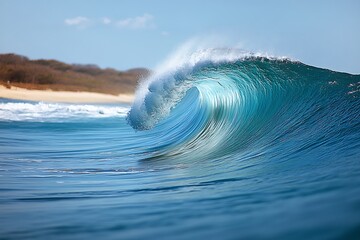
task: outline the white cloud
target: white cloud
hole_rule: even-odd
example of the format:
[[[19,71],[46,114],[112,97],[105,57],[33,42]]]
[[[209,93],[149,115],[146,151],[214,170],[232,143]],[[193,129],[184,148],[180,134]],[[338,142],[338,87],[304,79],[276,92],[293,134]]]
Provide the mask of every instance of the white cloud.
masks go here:
[[[154,28],[156,27],[154,21],[153,22],[154,17],[150,14],[145,13],[141,16],[137,16],[135,17],[118,20],[113,20],[108,17],[106,17],[95,19],[91,19],[86,17],[80,16],[79,16],[72,18],[65,19],[64,22],[66,25],[76,27],[80,29],[83,29],[88,27],[92,27],[102,24],[100,25],[104,25],[115,26],[124,29],[145,29]],[[168,33],[163,31],[162,35],[166,36]]]
[[[122,20],[117,21],[116,25],[121,28],[137,29],[146,28],[151,28],[155,27],[154,23],[153,22],[154,17],[152,15],[148,14],[144,14],[144,15],[131,18],[127,18]]]
[[[77,16],[79,17],[65,19],[65,21],[64,21],[66,25],[73,26],[85,27],[90,21],[88,18],[80,16]]]
[[[102,18],[102,23],[106,25],[110,24],[112,22],[110,18],[106,17]]]

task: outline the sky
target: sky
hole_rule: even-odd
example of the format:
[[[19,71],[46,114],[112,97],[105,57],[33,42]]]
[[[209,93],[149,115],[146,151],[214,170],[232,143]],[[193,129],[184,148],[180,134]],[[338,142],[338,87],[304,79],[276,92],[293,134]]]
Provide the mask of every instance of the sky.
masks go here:
[[[0,53],[14,53],[27,56],[32,59],[56,59],[67,63],[96,64],[104,69],[108,67],[123,70],[138,67],[154,68],[184,43],[194,38],[210,41],[213,47],[234,47],[253,52],[261,52],[279,56],[286,56],[314,66],[345,72],[360,74],[360,0],[317,1],[305,0],[298,1],[286,0],[282,1],[250,0],[238,1],[224,0],[175,0],[171,1],[161,0],[123,0],[119,1],[103,0],[66,0],[58,1],[36,0],[0,0]]]

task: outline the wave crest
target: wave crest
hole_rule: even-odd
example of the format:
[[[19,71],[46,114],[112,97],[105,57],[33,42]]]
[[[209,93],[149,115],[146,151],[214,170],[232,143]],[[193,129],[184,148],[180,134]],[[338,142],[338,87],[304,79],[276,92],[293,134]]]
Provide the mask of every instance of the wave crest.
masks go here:
[[[186,57],[174,57],[165,67],[160,69],[138,86],[135,100],[127,117],[129,123],[135,130],[148,130],[154,127],[160,121],[167,116],[180,100],[183,99],[187,91],[191,88],[200,86],[199,82],[206,79],[198,79],[196,74],[212,67],[216,67],[222,64],[228,64],[251,59],[264,59],[284,61],[290,61],[285,57],[276,57],[258,53],[251,53],[235,49],[207,49],[205,50],[197,51]],[[225,81],[218,82],[220,85]]]

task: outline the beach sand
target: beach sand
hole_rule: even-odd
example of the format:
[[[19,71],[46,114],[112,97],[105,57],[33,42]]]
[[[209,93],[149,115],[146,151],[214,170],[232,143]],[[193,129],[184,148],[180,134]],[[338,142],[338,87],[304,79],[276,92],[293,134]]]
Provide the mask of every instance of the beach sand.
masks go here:
[[[119,94],[118,96],[107,94],[88,92],[80,92],[62,91],[40,90],[30,90],[22,88],[15,87],[11,87],[10,89],[0,85],[0,98],[23,100],[51,102],[78,103],[114,103],[118,102],[125,103],[130,103],[134,100],[134,95],[130,94]]]

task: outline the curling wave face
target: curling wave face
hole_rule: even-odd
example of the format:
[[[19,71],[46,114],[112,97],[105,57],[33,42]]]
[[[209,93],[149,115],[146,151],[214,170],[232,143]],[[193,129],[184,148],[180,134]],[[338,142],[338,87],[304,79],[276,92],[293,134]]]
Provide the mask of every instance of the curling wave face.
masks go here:
[[[324,136],[332,137],[335,133],[331,127],[347,118],[354,121],[359,95],[360,79],[358,75],[343,74],[313,67],[284,58],[278,58],[245,53],[231,50],[208,50],[194,53],[185,61],[180,61],[177,66],[173,66],[168,69],[155,74],[139,86],[136,99],[127,116],[128,123],[136,130],[151,130],[155,136],[160,136],[156,145],[150,149],[154,157],[167,156],[179,156],[183,159],[187,156],[202,158],[216,157],[240,152],[249,147],[264,150],[282,141],[287,141],[292,138],[304,139],[299,144],[315,142],[319,139],[325,142]],[[352,110],[344,111],[345,104]],[[295,151],[295,147],[287,150]]]

